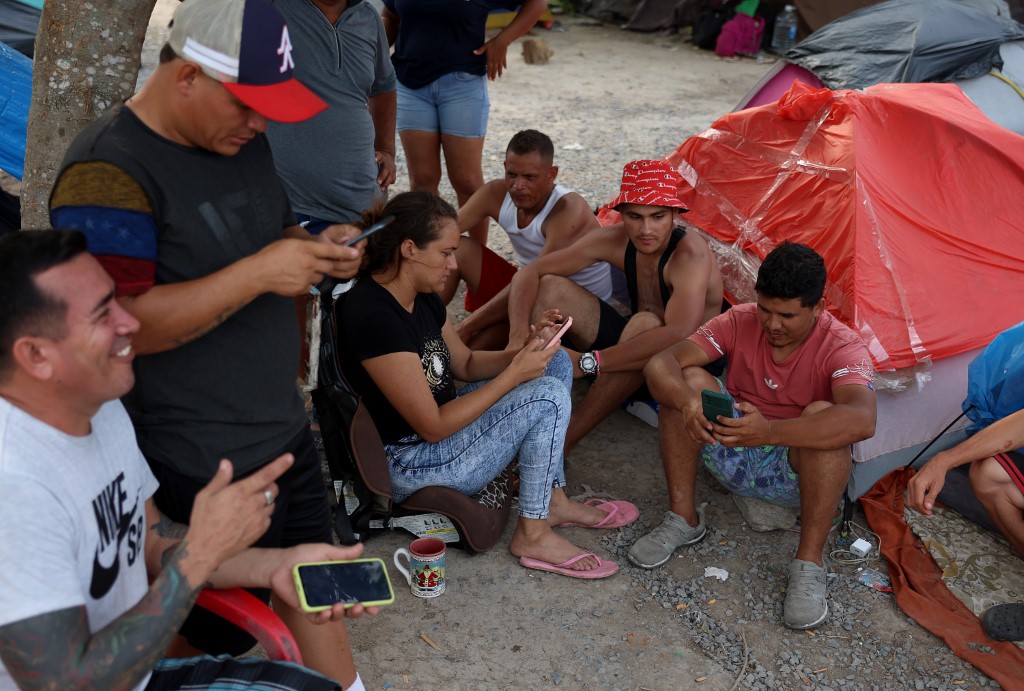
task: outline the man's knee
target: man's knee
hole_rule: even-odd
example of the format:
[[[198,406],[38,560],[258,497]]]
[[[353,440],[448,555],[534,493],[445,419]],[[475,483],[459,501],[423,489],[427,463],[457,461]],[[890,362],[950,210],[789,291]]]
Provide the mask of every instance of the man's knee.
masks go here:
[[[631,317],[620,335],[619,342],[625,341],[634,337],[641,333],[663,326],[664,324],[663,320],[655,314],[650,312],[644,311],[636,314]]]
[[[538,295],[536,300],[535,307],[541,311],[558,306],[564,301],[564,297],[570,289],[570,285],[574,285],[570,279],[562,276],[550,274],[545,274],[540,277]]]
[[[969,469],[970,483],[975,494],[980,500],[1006,493],[1011,489],[1017,491],[1005,470],[994,457],[989,457],[972,462]]]
[[[826,401],[813,401],[804,408],[800,416],[808,416],[816,414],[828,408],[833,406],[833,403]]]
[[[716,392],[720,392],[720,386],[718,380],[716,379],[702,367],[690,366],[682,369],[682,375],[687,385],[693,390],[698,392],[704,389],[707,389]]]

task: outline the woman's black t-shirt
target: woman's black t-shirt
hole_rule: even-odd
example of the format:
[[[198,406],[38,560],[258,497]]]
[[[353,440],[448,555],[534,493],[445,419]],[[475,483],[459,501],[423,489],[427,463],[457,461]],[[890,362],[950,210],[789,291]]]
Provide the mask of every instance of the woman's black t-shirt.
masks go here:
[[[338,322],[339,356],[344,373],[350,384],[362,397],[384,443],[393,444],[415,432],[389,402],[363,367],[361,361],[396,352],[412,352],[419,356],[424,374],[437,405],[441,406],[457,396],[450,368],[450,355],[441,333],[447,314],[441,298],[433,293],[417,294],[412,313],[407,312],[388,291],[367,275],[362,275],[351,289],[341,297]]]

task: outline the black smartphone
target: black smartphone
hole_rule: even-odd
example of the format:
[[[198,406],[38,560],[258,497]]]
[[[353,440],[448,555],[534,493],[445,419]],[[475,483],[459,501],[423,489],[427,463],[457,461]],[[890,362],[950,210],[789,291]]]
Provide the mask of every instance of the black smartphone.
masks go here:
[[[384,562],[376,557],[346,561],[332,561],[295,564],[293,576],[302,609],[308,612],[315,612],[327,609],[339,602],[349,607],[358,603],[368,606],[388,605],[394,602],[394,594]]]
[[[390,215],[382,218],[378,221],[367,228],[360,234],[346,242],[344,246],[351,246],[388,226],[395,220],[394,216]]]
[[[738,417],[738,412],[733,408],[731,400],[724,394],[715,391],[704,389],[701,393],[702,406],[704,416],[709,422],[718,423],[718,416],[722,416],[728,418],[733,418]]]

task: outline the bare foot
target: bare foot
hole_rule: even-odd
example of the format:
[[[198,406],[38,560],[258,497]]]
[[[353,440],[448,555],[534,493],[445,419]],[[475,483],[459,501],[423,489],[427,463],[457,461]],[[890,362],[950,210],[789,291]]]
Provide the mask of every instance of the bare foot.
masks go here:
[[[509,546],[510,553],[518,557],[527,557],[554,564],[561,564],[588,551],[573,544],[551,530],[544,520],[534,519],[525,519],[521,517]],[[595,557],[587,557],[576,562],[569,567],[575,570],[592,570],[600,565]],[[532,526],[523,524],[531,522],[537,524]]]
[[[565,495],[564,490],[559,489],[553,490],[549,508],[549,515],[546,520],[549,525],[553,527],[567,522],[577,523],[584,526],[593,526],[606,518],[607,514],[594,506],[588,506],[572,501]]]

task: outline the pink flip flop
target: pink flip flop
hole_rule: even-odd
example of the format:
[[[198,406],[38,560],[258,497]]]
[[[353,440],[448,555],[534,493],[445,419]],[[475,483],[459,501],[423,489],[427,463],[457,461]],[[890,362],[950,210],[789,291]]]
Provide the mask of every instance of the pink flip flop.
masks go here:
[[[615,562],[602,560],[595,554],[591,552],[585,552],[560,564],[554,564],[540,560],[522,556],[519,561],[524,567],[558,574],[573,578],[586,579],[599,579],[608,577],[617,572],[619,567]],[[578,570],[571,568],[573,564],[587,557],[594,557],[598,562],[598,567],[588,570]]]
[[[631,524],[639,518],[639,509],[631,502],[619,500],[603,500],[594,498],[584,502],[584,506],[592,506],[606,513],[605,518],[593,525],[586,525],[573,522],[567,522],[559,524],[554,527],[581,527],[597,529],[610,529],[622,527]]]

